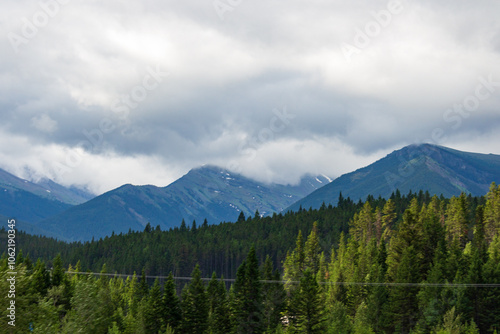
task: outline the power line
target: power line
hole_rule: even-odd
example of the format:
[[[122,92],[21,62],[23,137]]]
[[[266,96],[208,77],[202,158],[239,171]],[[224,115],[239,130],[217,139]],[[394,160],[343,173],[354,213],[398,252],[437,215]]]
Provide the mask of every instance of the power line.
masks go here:
[[[390,286],[423,287],[437,287],[460,288],[467,288],[471,287],[484,288],[496,288],[500,287],[500,284],[494,283],[417,283],[393,283],[389,282],[385,283],[369,282],[319,282],[320,285],[346,285],[379,286],[385,286],[392,287]],[[131,277],[134,275],[126,274],[100,273],[90,272],[82,272],[66,271],[67,274],[94,275],[100,276],[121,277]],[[283,280],[260,280],[261,283],[270,284],[299,284],[299,281]],[[170,276],[159,276],[146,275],[145,279],[166,279]],[[192,280],[192,277],[173,277],[174,280]],[[225,282],[235,282],[235,279],[222,279],[218,278],[217,280],[221,280]],[[213,278],[201,278],[202,281],[209,281]]]

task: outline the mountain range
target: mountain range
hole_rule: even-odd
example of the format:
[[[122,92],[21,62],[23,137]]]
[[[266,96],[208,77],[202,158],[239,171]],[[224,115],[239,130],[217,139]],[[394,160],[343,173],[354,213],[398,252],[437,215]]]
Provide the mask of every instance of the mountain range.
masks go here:
[[[333,181],[290,206],[287,210],[297,211],[300,207],[306,209],[311,208],[319,208],[323,203],[336,205],[341,192],[344,198],[350,197],[353,201],[365,200],[369,194],[378,197],[388,198],[398,189],[403,195],[409,192],[428,191],[432,195],[442,195],[446,197],[456,196],[463,192],[476,196],[486,195],[492,182],[500,183],[500,155],[464,152],[437,145],[421,144],[407,146],[391,153],[370,165],[339,177]]]
[[[183,220],[190,226],[195,219],[197,224],[202,224],[206,218],[209,224],[236,221],[242,211],[246,217],[257,213],[263,216],[290,210],[318,208],[324,203],[336,205],[341,192],[344,198],[350,197],[353,201],[364,200],[369,195],[387,198],[398,190],[404,194],[421,190],[434,194],[449,197],[463,192],[478,196],[486,194],[492,182],[500,183],[500,155],[464,152],[436,145],[422,144],[408,146],[393,152],[370,165],[332,180],[325,176],[304,176],[298,185],[265,184],[215,166],[204,166],[193,169],[176,181],[165,187],[150,185],[136,186],[127,184],[96,197],[82,190],[64,187],[47,179],[36,183],[19,178],[0,169],[0,217],[16,218],[22,223],[17,227],[30,233],[53,236],[63,240],[89,240],[132,230],[143,230],[149,222],[153,227],[158,225],[163,229],[179,226]]]
[[[94,197],[94,195],[74,187],[68,188],[46,179],[42,179],[37,183],[32,182],[15,176],[0,168],[0,215],[25,221],[31,223],[36,223],[44,219],[64,211],[75,205],[83,203]]]
[[[298,185],[264,184],[215,166],[204,166],[192,170],[176,181],[165,187],[157,187],[152,185],[138,186],[127,184],[40,222],[36,225],[42,229],[64,237],[69,240],[87,240],[130,230],[143,230],[149,222],[153,227],[158,225],[163,229],[179,226],[183,218],[188,225],[194,220],[199,224],[203,223],[205,218],[211,224],[219,223],[223,221],[236,221],[241,211],[247,216],[253,215],[258,211],[260,215],[269,215],[281,211],[296,201],[331,181],[327,176],[305,176]]]

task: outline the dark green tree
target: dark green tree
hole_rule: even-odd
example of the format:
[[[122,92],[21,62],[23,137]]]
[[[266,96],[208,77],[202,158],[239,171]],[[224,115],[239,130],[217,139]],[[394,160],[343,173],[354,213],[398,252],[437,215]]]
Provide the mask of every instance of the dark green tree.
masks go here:
[[[294,301],[295,305],[293,310],[296,310],[296,320],[294,326],[301,333],[306,333],[310,334],[315,333],[324,333],[325,329],[324,306],[320,294],[321,291],[315,276],[308,267],[304,272],[303,277],[301,278],[297,297]]]
[[[163,324],[163,312],[162,291],[158,279],[155,279],[154,285],[150,288],[149,294],[143,304],[142,312],[143,314],[143,323],[146,333],[157,333],[162,330]]]
[[[390,288],[389,298],[390,312],[392,319],[393,332],[402,333],[409,333],[418,321],[418,301],[417,299],[418,287],[412,285],[419,282],[419,267],[417,259],[417,253],[412,245],[403,251],[400,264],[398,267],[395,277],[395,283],[401,284]],[[409,285],[404,285],[406,283]]]
[[[174,281],[172,272],[171,271],[164,285],[163,300],[162,299],[163,307],[163,318],[162,322],[165,327],[165,329],[168,324],[174,330],[179,327],[182,315],[180,301],[177,295],[176,290],[176,286]]]
[[[256,255],[255,248],[252,246],[246,259],[238,269],[236,280],[234,284],[234,293],[233,310],[235,317],[234,323],[236,327],[235,329],[236,333],[262,333],[263,329],[262,298],[260,277],[258,261]]]
[[[50,274],[46,267],[45,263],[39,259],[38,259],[34,268],[32,280],[32,287],[35,292],[41,294],[39,295],[45,296],[50,285]]]
[[[54,286],[58,286],[62,284],[65,278],[65,274],[62,261],[61,256],[59,253],[53,261],[53,266],[51,278],[51,285]]]
[[[278,270],[273,271],[273,266],[271,258],[267,255],[263,268],[262,277],[267,283],[262,285],[263,307],[263,326],[266,331],[274,331],[279,324],[286,304],[285,302],[286,296],[285,290]]]
[[[184,333],[203,334],[208,328],[208,323],[209,307],[207,295],[204,283],[201,279],[201,272],[199,266],[197,264],[192,273],[192,280],[184,288],[182,292],[182,298],[181,302],[182,316],[180,331]]]
[[[222,279],[218,280],[215,271],[208,285],[207,290],[209,305],[209,332],[213,334],[223,334],[230,333],[231,329],[231,323],[229,317],[230,312],[227,295],[225,284]]]

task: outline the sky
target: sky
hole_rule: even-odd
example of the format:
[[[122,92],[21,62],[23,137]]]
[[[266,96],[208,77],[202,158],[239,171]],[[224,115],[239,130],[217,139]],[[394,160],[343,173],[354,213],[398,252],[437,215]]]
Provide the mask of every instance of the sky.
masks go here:
[[[19,176],[33,180],[48,177],[64,185],[75,185],[99,194],[126,183],[165,186],[199,165],[214,164],[263,182],[296,183],[304,173],[323,174],[333,178],[367,165],[406,145],[425,142],[467,151],[500,154],[500,1],[428,0],[416,1],[342,0],[279,1],[267,0],[145,0],[141,1],[51,0],[3,0],[0,8],[0,167]]]

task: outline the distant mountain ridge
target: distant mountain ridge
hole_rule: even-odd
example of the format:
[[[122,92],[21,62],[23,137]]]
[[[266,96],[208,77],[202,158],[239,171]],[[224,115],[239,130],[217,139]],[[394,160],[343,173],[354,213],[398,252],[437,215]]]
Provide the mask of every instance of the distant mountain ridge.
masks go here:
[[[15,218],[29,222],[34,223],[63,211],[74,205],[82,203],[93,197],[93,195],[84,191],[74,188],[67,188],[50,180],[42,180],[38,184],[15,176],[0,168],[0,214],[9,217]]]
[[[37,226],[43,229],[72,240],[86,240],[131,230],[143,230],[148,221],[153,226],[160,225],[162,229],[178,226],[183,218],[189,226],[194,219],[198,224],[202,224],[205,218],[212,224],[228,221],[236,221],[241,210],[246,216],[254,215],[257,210],[261,216],[281,211],[296,201],[329,182],[330,178],[323,176],[306,176],[296,186],[273,184],[264,184],[215,166],[204,166],[192,170],[176,181],[165,187],[124,185],[80,205],[70,208],[64,212],[40,222]]]
[[[290,206],[287,210],[295,211],[301,208],[319,208],[323,203],[336,205],[341,191],[344,198],[349,197],[356,201],[360,199],[365,200],[368,195],[379,196],[388,199],[397,188],[404,195],[411,190],[415,192],[420,190],[429,191],[431,195],[443,195],[447,198],[464,192],[477,196],[486,195],[492,182],[500,183],[500,155],[464,152],[441,146],[428,144],[407,146],[390,154],[368,166],[343,175]]]

